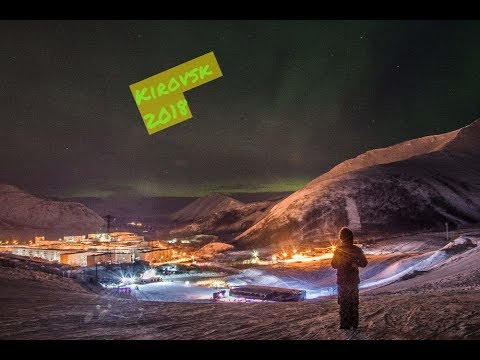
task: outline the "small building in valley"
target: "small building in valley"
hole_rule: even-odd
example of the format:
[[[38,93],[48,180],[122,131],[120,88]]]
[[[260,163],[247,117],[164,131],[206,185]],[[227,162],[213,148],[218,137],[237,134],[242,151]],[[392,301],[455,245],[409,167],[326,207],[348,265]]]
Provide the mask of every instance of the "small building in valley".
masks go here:
[[[167,249],[169,248],[165,249],[158,249],[139,251],[137,254],[139,260],[145,261],[150,263],[159,262],[164,262],[172,260],[174,255],[173,249]]]

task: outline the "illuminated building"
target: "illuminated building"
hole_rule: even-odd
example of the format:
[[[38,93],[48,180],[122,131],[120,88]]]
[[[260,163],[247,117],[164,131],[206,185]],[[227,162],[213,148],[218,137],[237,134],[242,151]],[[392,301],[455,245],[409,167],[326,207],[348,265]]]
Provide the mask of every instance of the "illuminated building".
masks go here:
[[[250,285],[243,285],[241,286],[236,286],[230,289],[229,296],[238,297],[247,299],[254,299],[272,301],[278,301],[282,302],[287,301],[301,301],[306,299],[306,290],[301,290],[286,288],[282,288],[266,286]]]
[[[69,242],[81,242],[85,240],[86,238],[86,236],[84,235],[78,235],[74,236],[64,236],[63,239],[64,241]]]
[[[130,263],[132,262],[133,256],[131,252],[124,252],[122,253],[114,253],[112,259],[113,257],[113,262],[118,264],[123,263]]]
[[[108,235],[112,238],[112,241],[130,242],[132,243],[136,242],[139,243],[144,241],[144,237],[142,236],[137,235],[133,233],[127,232],[113,232]]]
[[[157,262],[164,262],[173,259],[174,253],[172,249],[153,249],[155,250],[151,250],[139,251],[137,255],[139,259],[139,260],[146,261],[150,263]]]
[[[43,236],[41,237],[35,237],[34,244],[38,246],[52,246],[57,245],[64,244],[64,242],[56,240],[45,240]]]
[[[173,254],[172,250],[167,249],[167,244],[159,240],[149,241],[145,241],[143,236],[139,236],[130,232],[114,232],[112,233],[93,233],[86,235],[66,236],[57,240],[47,240],[42,236],[36,236],[34,240],[36,244],[28,246],[16,246],[12,252],[15,255],[43,259],[54,262],[59,262],[74,266],[92,266],[99,263],[106,264],[111,264],[130,263],[137,259],[148,259],[145,261],[152,261],[167,260],[171,258]],[[160,253],[155,251],[160,249]],[[138,255],[140,251],[143,255]]]
[[[95,266],[95,264],[115,264],[128,263],[132,263],[133,259],[133,254],[130,252],[125,252],[117,253],[110,252],[106,253],[89,253],[86,259],[86,266]]]
[[[165,241],[157,240],[146,240],[141,243],[142,247],[143,246],[154,248],[168,248],[167,243],[163,242]]]
[[[90,266],[88,267],[94,266],[98,264],[106,264],[113,263],[113,253],[93,253],[87,256],[87,266]]]
[[[98,240],[102,242],[108,242],[112,241],[112,240],[111,236],[107,233],[93,233],[87,235],[87,239],[92,240]]]
[[[47,248],[31,248],[23,246],[17,246],[12,248],[12,254],[20,256],[36,258],[44,259],[53,262],[60,262],[60,255],[69,251],[64,250],[55,249]]]
[[[84,267],[87,266],[87,262],[88,256],[90,256],[94,254],[95,253],[89,252],[68,252],[60,254],[60,263],[69,265],[74,266],[80,266]]]

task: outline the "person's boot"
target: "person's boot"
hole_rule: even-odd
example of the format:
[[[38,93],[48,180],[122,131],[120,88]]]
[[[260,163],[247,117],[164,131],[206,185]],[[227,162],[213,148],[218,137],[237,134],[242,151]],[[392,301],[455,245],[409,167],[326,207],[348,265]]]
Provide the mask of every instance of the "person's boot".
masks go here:
[[[354,330],[358,328],[359,320],[358,310],[355,310],[352,315],[352,319],[351,324]]]
[[[350,325],[346,318],[341,317],[340,320],[340,329],[350,329]]]
[[[350,325],[348,321],[341,321],[340,328],[340,329],[344,329],[349,330],[351,327],[351,323]]]

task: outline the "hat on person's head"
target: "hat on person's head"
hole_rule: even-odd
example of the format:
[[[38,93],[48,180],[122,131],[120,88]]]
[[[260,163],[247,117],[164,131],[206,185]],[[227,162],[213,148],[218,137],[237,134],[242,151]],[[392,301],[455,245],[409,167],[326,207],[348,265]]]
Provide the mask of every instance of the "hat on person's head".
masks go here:
[[[342,227],[339,232],[339,234],[338,236],[341,241],[346,244],[353,244],[353,238],[354,236],[352,231],[347,227]]]

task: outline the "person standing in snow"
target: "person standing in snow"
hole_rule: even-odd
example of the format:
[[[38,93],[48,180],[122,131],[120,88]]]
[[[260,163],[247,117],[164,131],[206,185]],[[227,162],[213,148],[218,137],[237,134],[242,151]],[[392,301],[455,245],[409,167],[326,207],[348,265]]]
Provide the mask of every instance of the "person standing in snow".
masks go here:
[[[342,243],[335,249],[331,264],[333,268],[337,269],[337,275],[338,303],[340,306],[340,329],[358,328],[358,317],[359,295],[358,285],[360,281],[358,267],[365,267],[368,262],[361,249],[353,244],[353,240],[354,236],[352,231],[348,227],[343,227],[339,232],[339,239]]]

